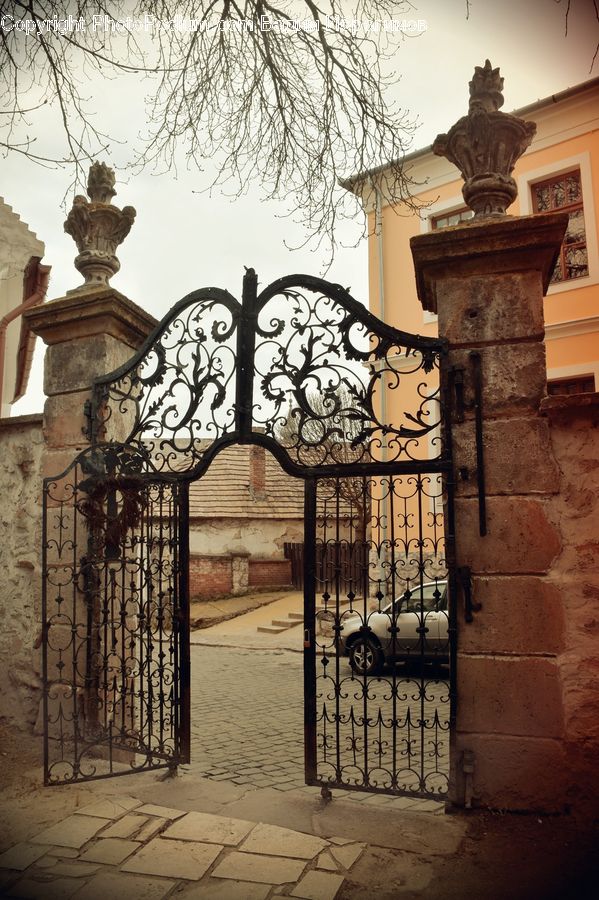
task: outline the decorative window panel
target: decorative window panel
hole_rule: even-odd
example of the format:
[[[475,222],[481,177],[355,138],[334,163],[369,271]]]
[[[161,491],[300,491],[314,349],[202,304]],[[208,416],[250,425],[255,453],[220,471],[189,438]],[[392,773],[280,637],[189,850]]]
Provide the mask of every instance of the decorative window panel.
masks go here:
[[[535,212],[546,212],[558,210],[568,212],[569,222],[557,262],[551,278],[553,284],[575,279],[589,274],[585,223],[580,171],[575,170],[532,185],[533,208]]]

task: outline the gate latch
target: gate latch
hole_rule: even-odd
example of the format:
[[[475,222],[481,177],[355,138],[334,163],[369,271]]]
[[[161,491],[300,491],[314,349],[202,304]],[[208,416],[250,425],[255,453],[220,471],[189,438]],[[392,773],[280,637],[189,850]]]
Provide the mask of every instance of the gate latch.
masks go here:
[[[473,602],[472,589],[472,579],[471,570],[469,566],[458,567],[457,572],[461,585],[464,598],[464,606],[465,622],[470,623],[473,621],[475,612],[479,612],[482,608],[482,604]]]
[[[311,646],[311,644],[310,629],[306,628],[304,631],[304,648],[308,650]]]

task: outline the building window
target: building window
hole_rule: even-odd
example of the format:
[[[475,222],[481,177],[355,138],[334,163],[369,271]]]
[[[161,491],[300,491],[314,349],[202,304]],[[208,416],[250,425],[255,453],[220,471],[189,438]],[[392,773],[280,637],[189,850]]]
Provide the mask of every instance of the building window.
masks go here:
[[[569,378],[552,380],[548,382],[547,391],[549,396],[560,395],[570,395],[590,392],[591,393],[595,391],[595,380],[593,374],[589,375],[583,375]]]
[[[443,228],[457,225],[473,217],[474,212],[466,207],[463,207],[451,212],[442,214],[431,218],[432,230],[438,230]]]
[[[580,170],[577,169],[532,185],[533,208],[535,212],[545,212],[558,210],[570,213],[567,229],[557,262],[551,278],[551,283],[555,284],[589,275],[585,225]]]

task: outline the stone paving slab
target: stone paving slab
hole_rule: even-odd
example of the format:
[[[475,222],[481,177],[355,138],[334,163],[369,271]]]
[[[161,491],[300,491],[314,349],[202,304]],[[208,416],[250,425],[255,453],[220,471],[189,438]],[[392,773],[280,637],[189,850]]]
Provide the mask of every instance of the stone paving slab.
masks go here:
[[[229,846],[237,846],[242,839],[254,828],[254,823],[226,817],[211,815],[199,812],[190,812],[178,820],[165,831],[164,837],[174,839],[218,844]]]
[[[162,878],[147,878],[114,872],[102,872],[90,880],[77,894],[76,900],[161,900],[167,896],[175,886],[176,882]]]
[[[142,802],[132,797],[121,797],[101,800],[76,810],[76,814],[79,814],[107,819],[111,820],[140,806]]]
[[[159,837],[152,840],[121,866],[122,871],[146,875],[159,875],[170,878],[192,880],[199,880],[216,860],[223,848],[219,845],[212,845],[196,842],[171,840]]]
[[[142,845],[138,842],[133,841],[120,838],[101,838],[81,855],[82,861],[96,862],[111,865],[117,865],[121,863],[135,851],[139,849]]]
[[[23,842],[14,846],[0,855],[0,867],[10,869],[19,870],[21,871],[27,869],[30,865],[38,860],[46,854],[48,846],[41,844],[34,844]]]
[[[305,898],[305,900],[333,900],[338,892],[344,880],[343,876],[338,875],[326,872],[310,871],[301,879],[297,885],[291,892],[291,896],[301,898]]]
[[[77,849],[80,848],[99,832],[107,823],[105,818],[93,817],[87,815],[73,814],[62,821],[44,830],[32,838],[31,842],[48,845],[55,845]]]
[[[185,815],[185,811],[165,807],[151,804],[146,804],[137,808],[137,813],[159,817],[173,821]]]
[[[317,856],[320,852],[328,847],[327,841],[317,837],[277,826],[262,824],[257,824],[240,848],[240,852],[255,853],[271,856],[277,856],[310,860]]]
[[[364,849],[364,844],[352,844],[350,845],[332,847],[331,852],[334,860],[345,869],[349,870],[359,858]]]
[[[290,882],[296,882],[304,871],[306,863],[300,860],[281,857],[268,857],[233,851],[226,856],[211,873],[213,877],[218,878],[256,882],[273,885],[280,885]]]
[[[209,878],[199,883],[186,888],[176,894],[177,900],[266,900],[271,890],[271,886],[257,883],[218,880]]]
[[[102,838],[131,838],[138,833],[141,829],[150,819],[146,816],[142,816],[135,814],[130,814],[124,816],[115,822],[102,832]]]
[[[81,887],[81,882],[77,879],[64,878],[44,881],[26,877],[21,880],[15,885],[11,887],[9,893],[5,896],[17,898],[26,898],[26,900],[66,900],[74,895]]]

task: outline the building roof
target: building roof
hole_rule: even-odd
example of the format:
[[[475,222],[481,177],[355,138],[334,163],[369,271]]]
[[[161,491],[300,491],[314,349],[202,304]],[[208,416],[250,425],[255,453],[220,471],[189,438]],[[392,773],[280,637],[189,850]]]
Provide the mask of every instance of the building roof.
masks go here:
[[[358,173],[340,181],[341,186],[351,192],[359,194],[366,180],[377,175],[381,175],[392,166],[402,165],[417,160],[422,157],[433,153],[432,144],[403,155],[402,159],[397,159]],[[599,77],[596,77],[552,95],[535,101],[522,107],[511,111],[512,115],[519,117],[527,117],[543,108],[551,106],[563,101],[597,89],[599,85]]]
[[[206,474],[190,485],[190,519],[217,518],[229,518],[302,519],[304,514],[304,491],[303,480],[286,474],[272,455],[261,447],[251,447],[247,445],[236,445],[222,450],[212,462]],[[252,450],[264,453],[265,469],[264,475],[265,485],[264,492],[253,489],[250,466]]]

